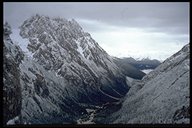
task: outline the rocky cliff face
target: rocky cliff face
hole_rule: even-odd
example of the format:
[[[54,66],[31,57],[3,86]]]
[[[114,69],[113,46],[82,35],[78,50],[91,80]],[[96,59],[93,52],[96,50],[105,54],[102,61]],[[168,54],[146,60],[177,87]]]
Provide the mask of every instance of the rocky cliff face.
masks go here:
[[[55,124],[72,123],[76,123],[76,120],[82,115],[86,113],[86,108],[97,105],[102,105],[103,103],[117,101],[126,94],[129,88],[126,83],[125,78],[112,59],[91,37],[88,33],[84,32],[83,30],[75,20],[67,21],[69,20],[58,18],[52,19],[45,16],[35,15],[24,22],[20,28],[20,34],[24,39],[29,41],[27,47],[29,51],[28,54],[24,56],[22,63],[17,68],[21,69],[20,76],[20,84],[22,88],[22,107],[21,111],[22,115],[23,123],[42,124],[57,123]]]
[[[13,44],[12,40],[10,39],[11,29],[11,28],[8,23],[5,23],[4,27],[3,36],[3,85],[3,118],[4,116],[3,124],[5,124],[11,119],[21,115],[21,90],[20,77],[20,73],[19,64],[20,64],[22,60],[24,55],[21,50],[17,45]],[[19,123],[20,120],[19,119],[17,123]]]
[[[119,111],[114,113],[106,119],[108,122],[119,123],[124,123],[128,124],[133,123],[139,124],[138,123],[146,124],[153,123],[157,124],[158,123],[190,123],[190,107],[189,103],[190,97],[189,88],[190,84],[189,79],[189,44],[184,46],[181,50],[166,60],[159,66],[153,71],[148,74],[140,81],[133,81],[130,89],[126,96],[122,107]]]
[[[109,55],[99,46],[97,42],[91,38],[90,34],[83,31],[83,30],[75,20],[69,21],[65,19],[55,18],[56,19],[51,19],[48,17],[36,15],[25,21],[21,27],[21,33],[20,33],[23,38],[27,38],[30,42],[28,46],[29,49],[33,54],[34,59],[47,70],[56,72],[56,75],[63,77],[68,81],[68,85],[83,86],[95,86],[108,85],[113,86],[117,84],[120,86],[127,88],[122,78],[122,75],[118,68]],[[122,94],[125,94],[126,91],[122,91]],[[116,81],[113,80],[116,79]]]

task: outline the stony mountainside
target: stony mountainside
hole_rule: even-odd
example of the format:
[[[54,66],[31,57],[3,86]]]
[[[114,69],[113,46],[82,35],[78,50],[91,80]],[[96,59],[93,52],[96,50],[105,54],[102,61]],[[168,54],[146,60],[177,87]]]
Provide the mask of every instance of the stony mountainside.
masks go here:
[[[113,60],[91,37],[88,33],[84,32],[83,30],[75,20],[67,21],[69,20],[58,18],[51,18],[44,16],[36,15],[23,22],[20,28],[20,33],[21,37],[28,40],[27,47],[28,53],[24,55],[22,62],[17,68],[21,71],[19,72],[20,80],[17,86],[21,86],[22,98],[22,105],[21,114],[23,123],[39,124],[68,123],[76,123],[76,120],[82,115],[86,113],[85,109],[97,105],[101,105],[107,102],[117,101],[126,94],[129,88],[126,83],[125,77]],[[13,54],[12,50],[9,54]]]
[[[56,19],[51,19],[48,17],[36,15],[25,21],[21,27],[21,33],[20,33],[23,38],[27,38],[30,42],[28,46],[29,49],[33,54],[34,59],[48,71],[55,71],[57,76],[64,77],[68,81],[68,85],[79,85],[77,86],[85,85],[90,86],[110,85],[112,86],[120,83],[121,85],[126,87],[125,83],[122,79],[122,75],[118,68],[109,55],[99,46],[97,42],[94,41],[88,33],[84,32],[77,22],[75,20],[69,21],[65,19],[55,18]],[[117,79],[115,81],[111,79]],[[125,93],[124,91],[121,93]]]
[[[159,66],[153,71],[146,75],[141,81],[137,80],[132,82],[131,87],[129,91],[126,96],[121,109],[105,119],[110,123],[127,123],[125,124],[136,123],[136,124],[141,123],[145,124],[152,123],[189,123],[190,119],[190,108],[189,103],[190,97],[189,88],[190,84],[189,79],[189,44],[184,46],[181,50],[166,60]]]
[[[11,31],[11,27],[7,24],[9,23],[5,23],[4,27],[3,36],[3,70],[4,68],[3,75],[3,117],[4,117],[3,124],[6,124],[7,121],[17,116],[19,116],[20,118],[21,112],[21,91],[20,76],[20,72],[19,65],[21,62],[24,56],[24,55],[19,47],[13,44],[12,40],[10,38]]]

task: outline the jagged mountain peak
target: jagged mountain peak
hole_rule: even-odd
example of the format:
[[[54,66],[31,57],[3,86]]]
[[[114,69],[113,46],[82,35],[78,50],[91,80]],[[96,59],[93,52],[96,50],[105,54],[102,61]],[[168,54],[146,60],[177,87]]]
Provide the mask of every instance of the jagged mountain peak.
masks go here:
[[[86,59],[92,61],[98,65],[99,65],[103,67],[107,64],[104,62],[108,61],[110,64],[112,61],[111,57],[102,49],[94,39],[92,39],[91,35],[86,32],[84,32],[77,22],[73,19],[71,20],[73,21],[68,21],[64,19],[58,18],[54,19],[48,18],[50,17],[35,15],[37,16],[33,16],[27,20],[23,23],[20,28],[21,30],[20,35],[24,38],[28,38],[30,42],[28,46],[29,51],[33,52],[34,56],[33,57],[39,60],[38,58],[49,60],[49,62],[53,62],[53,60],[61,60],[60,58],[66,59],[68,62],[73,61],[77,61],[82,59]],[[116,65],[111,64],[114,66]],[[49,64],[52,65],[54,64]]]
[[[33,123],[51,123],[72,122],[79,118],[85,112],[86,106],[93,105],[99,105],[108,102],[118,101],[121,97],[125,95],[129,88],[126,83],[125,77],[118,67],[113,61],[111,57],[107,54],[91,36],[89,33],[83,31],[83,30],[75,20],[67,21],[69,20],[58,18],[50,18],[46,16],[35,15],[24,21],[24,22],[20,27],[20,35],[23,39],[19,40],[26,44],[29,51],[27,54],[32,54],[24,56],[22,63],[17,67],[22,71],[19,72],[22,95],[22,111],[23,121]]]
[[[70,32],[74,34],[75,32],[79,32],[79,34],[82,30],[81,26],[73,19],[71,21],[64,18],[59,17],[53,18],[51,18],[47,16],[37,14],[33,16],[32,16],[28,19],[24,21],[23,25],[22,25],[18,28],[28,28],[28,29],[32,27],[37,27],[35,26],[41,25],[42,28],[47,27],[46,30],[49,30],[50,28],[54,30],[58,30],[59,31],[58,29],[66,29]],[[21,35],[25,38],[25,34],[27,35],[27,33],[22,33]]]

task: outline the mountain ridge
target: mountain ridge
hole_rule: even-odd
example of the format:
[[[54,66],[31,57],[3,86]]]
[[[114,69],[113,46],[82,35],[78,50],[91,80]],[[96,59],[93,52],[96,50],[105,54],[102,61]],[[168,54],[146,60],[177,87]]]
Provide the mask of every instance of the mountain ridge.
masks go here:
[[[101,105],[106,102],[116,101],[124,95],[125,95],[129,88],[126,83],[125,78],[111,58],[91,37],[86,31],[85,33],[75,20],[70,21],[60,18],[52,19],[46,16],[41,16],[37,14],[26,20],[20,27],[20,34],[22,38],[29,40],[27,47],[32,54],[30,58],[25,54],[19,67],[21,72],[17,72],[20,77],[22,104],[21,114],[23,123],[39,124],[56,123],[74,123],[82,114],[86,113],[86,108],[93,105]],[[8,41],[5,39],[4,44]]]
[[[189,117],[190,119],[190,114],[189,95],[190,97],[189,88],[190,84],[189,80],[189,44],[187,44],[179,51],[167,59],[153,71],[143,77],[141,81],[133,81],[130,89],[126,96],[123,104],[121,109],[110,116],[107,120],[110,122],[115,124],[118,123],[135,124],[133,123],[146,124],[157,124],[161,123],[162,124],[175,123],[177,124],[184,123],[188,124],[190,122]]]
[[[123,63],[129,64],[140,70],[149,69],[154,69],[162,63],[158,60],[156,59],[151,59],[147,57],[148,58],[144,58],[137,60],[139,59],[135,59],[131,57],[125,57],[121,58],[116,58]]]

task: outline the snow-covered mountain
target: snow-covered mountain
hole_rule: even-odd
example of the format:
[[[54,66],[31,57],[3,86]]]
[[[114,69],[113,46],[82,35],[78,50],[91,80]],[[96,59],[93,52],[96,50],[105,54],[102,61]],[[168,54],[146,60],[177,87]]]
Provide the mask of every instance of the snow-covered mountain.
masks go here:
[[[58,18],[50,18],[45,16],[36,15],[24,21],[20,28],[20,34],[22,38],[15,36],[11,36],[20,42],[16,43],[21,46],[24,51],[22,62],[17,68],[21,71],[17,74],[20,76],[20,82],[22,95],[22,105],[21,114],[23,123],[39,124],[58,123],[76,123],[76,121],[83,114],[87,113],[86,109],[94,105],[101,105],[107,102],[117,101],[126,94],[129,88],[126,83],[125,77],[113,60],[98,44],[95,40],[93,40],[89,33],[83,31],[83,30],[75,20],[67,21],[69,20]],[[11,49],[10,53],[15,55]],[[8,119],[14,118],[12,117]]]
[[[160,123],[190,123],[190,107],[189,102],[190,98],[189,85],[190,87],[189,76],[189,44],[184,46],[181,50],[166,60],[159,66],[156,69],[145,76],[144,76],[142,80],[133,81],[130,89],[126,96],[124,101],[120,110],[116,112],[109,116],[106,120],[111,123],[118,123],[129,124],[136,123],[136,124],[140,123],[144,124],[155,123],[155,124]]]
[[[3,84],[3,115],[4,119],[3,120],[3,124],[6,124],[7,121],[13,118],[18,117],[20,118],[21,114],[21,91],[20,76],[20,72],[19,65],[24,56],[23,52],[21,50],[17,45],[13,44],[12,40],[10,38],[10,34],[12,33],[11,28],[8,23],[5,23],[4,27],[3,42]]]
[[[3,76],[3,110],[4,124],[13,124],[17,123],[32,124],[57,124],[76,123],[80,124],[95,123],[177,123],[189,123],[189,45],[187,45],[180,51],[166,60],[153,71],[146,75],[133,67],[119,64],[100,47],[96,41],[92,39],[91,35],[83,30],[75,20],[69,20],[58,18],[50,18],[46,16],[35,15],[28,19],[20,26],[20,30],[13,30],[12,36],[10,27],[7,23],[4,25],[3,68],[4,69]],[[135,80],[133,76],[143,80]]]

